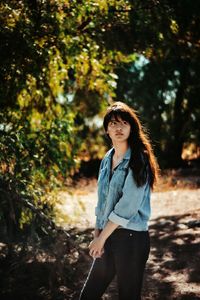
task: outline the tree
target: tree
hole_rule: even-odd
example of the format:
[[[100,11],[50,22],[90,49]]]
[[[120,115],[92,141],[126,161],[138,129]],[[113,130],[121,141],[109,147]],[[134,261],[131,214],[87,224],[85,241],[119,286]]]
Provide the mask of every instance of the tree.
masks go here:
[[[184,143],[193,141],[198,144],[199,138],[199,131],[197,129],[200,117],[200,108],[198,99],[199,91],[198,76],[200,69],[199,58],[199,39],[200,39],[198,27],[200,7],[199,3],[192,1],[163,1],[152,9],[142,10],[134,10],[130,12],[130,22],[133,35],[132,43],[134,44],[134,51],[139,54],[138,60],[131,63],[121,65],[117,70],[119,77],[117,87],[117,98],[121,99],[136,107],[144,116],[144,121],[148,123],[152,133],[153,140],[156,140],[156,150],[159,154],[163,167],[178,167],[184,165],[181,156]]]
[[[7,1],[0,4],[0,37],[1,41],[0,56],[0,92],[1,122],[0,127],[1,141],[0,167],[1,173],[1,220],[5,220],[11,236],[26,223],[33,224],[34,214],[30,205],[25,209],[23,199],[31,201],[35,208],[46,209],[50,217],[52,213],[53,200],[50,201],[48,192],[63,182],[75,172],[79,166],[78,153],[84,142],[84,131],[89,129],[85,120],[100,112],[110,98],[114,96],[115,80],[115,75],[113,71],[115,63],[126,58],[120,51],[108,51],[102,39],[103,25],[110,26],[110,15],[109,6],[114,4],[103,1],[65,1],[61,0],[53,1],[28,0],[14,1]],[[128,6],[126,0],[114,5],[119,8]]]

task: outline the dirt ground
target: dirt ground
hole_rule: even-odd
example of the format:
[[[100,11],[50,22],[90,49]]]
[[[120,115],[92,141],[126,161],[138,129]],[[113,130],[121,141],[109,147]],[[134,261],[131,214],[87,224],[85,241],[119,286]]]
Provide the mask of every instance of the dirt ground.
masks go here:
[[[145,272],[143,288],[143,300],[157,299],[162,300],[182,299],[195,300],[200,299],[200,205],[200,198],[199,177],[180,176],[167,173],[163,175],[151,197],[152,214],[149,224],[149,228],[151,240],[151,249]],[[83,183],[75,193],[73,201],[79,203],[85,211],[78,215],[78,223],[76,219],[76,225],[82,233],[83,242],[78,245],[85,251],[85,260],[79,264],[77,271],[77,276],[80,280],[77,286],[78,291],[82,285],[91,264],[91,259],[88,255],[87,247],[88,243],[88,231],[90,236],[95,221],[94,214],[94,208],[96,204],[97,197],[96,192],[97,185],[95,179],[87,183]],[[103,299],[118,300],[115,279],[108,289]],[[68,195],[64,192],[61,197],[65,199],[62,205],[62,209],[66,214],[68,207]],[[79,293],[75,292],[71,299],[76,300]],[[83,239],[86,233],[87,238]],[[71,224],[73,225],[73,219]]]
[[[36,239],[16,242],[12,247],[12,251],[8,252],[8,245],[1,239],[0,244],[0,300],[78,300],[78,296],[92,262],[91,258],[88,254],[88,245],[92,237],[94,222],[94,209],[97,199],[97,184],[96,179],[82,179],[72,188],[60,192],[60,203],[57,208],[57,223],[63,226],[60,231],[53,238],[46,235],[42,242]],[[151,250],[144,277],[142,300],[195,300],[200,299],[200,182],[200,175],[187,176],[171,171],[163,174],[151,198],[152,210],[151,219],[149,223],[149,229],[151,240]],[[116,283],[114,279],[104,296],[102,300],[117,300]]]

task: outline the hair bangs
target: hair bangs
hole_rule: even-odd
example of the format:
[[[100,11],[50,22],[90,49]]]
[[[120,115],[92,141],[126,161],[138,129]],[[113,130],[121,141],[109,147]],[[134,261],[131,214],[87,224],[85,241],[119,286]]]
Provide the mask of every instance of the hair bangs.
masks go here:
[[[105,130],[107,130],[108,124],[110,121],[114,119],[114,120],[119,121],[120,121],[120,119],[124,121],[126,121],[131,124],[131,117],[129,113],[129,112],[124,111],[118,108],[114,110],[111,110],[106,116],[104,120],[104,126]]]

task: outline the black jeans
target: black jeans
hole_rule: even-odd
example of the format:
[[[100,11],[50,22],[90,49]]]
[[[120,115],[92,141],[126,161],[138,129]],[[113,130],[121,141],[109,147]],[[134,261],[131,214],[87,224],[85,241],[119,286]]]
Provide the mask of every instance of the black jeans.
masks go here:
[[[79,300],[100,300],[107,287],[115,275],[117,275],[117,280],[119,299],[122,300],[141,300],[141,293],[143,277],[145,266],[149,256],[150,248],[150,240],[148,231],[136,231],[124,229],[116,229],[106,241],[104,249],[104,253],[101,258],[94,259],[91,269],[81,292]]]

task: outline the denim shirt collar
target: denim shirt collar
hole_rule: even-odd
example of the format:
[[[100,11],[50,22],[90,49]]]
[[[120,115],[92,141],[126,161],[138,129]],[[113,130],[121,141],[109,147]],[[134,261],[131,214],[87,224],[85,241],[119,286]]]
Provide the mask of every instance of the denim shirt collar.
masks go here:
[[[108,172],[110,175],[112,162],[112,157],[114,153],[115,150],[113,146],[107,153],[105,157],[106,158],[105,163],[106,168],[107,166]],[[123,161],[125,163],[124,167],[128,167],[129,161],[131,157],[131,150],[130,146],[129,146],[122,160],[119,164],[118,167],[122,166]],[[126,160],[126,164],[125,162]]]

